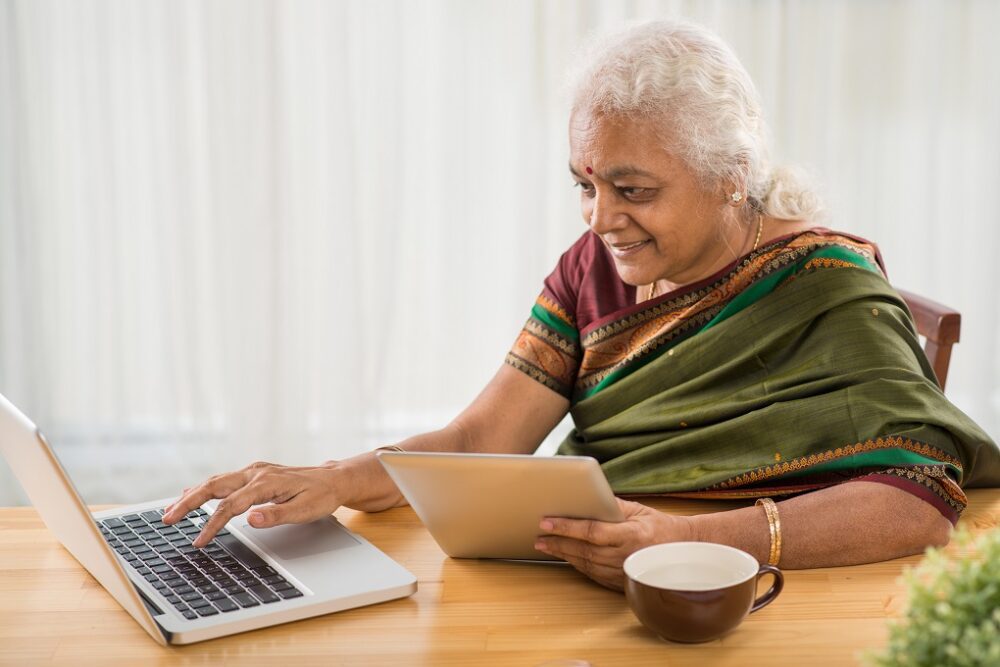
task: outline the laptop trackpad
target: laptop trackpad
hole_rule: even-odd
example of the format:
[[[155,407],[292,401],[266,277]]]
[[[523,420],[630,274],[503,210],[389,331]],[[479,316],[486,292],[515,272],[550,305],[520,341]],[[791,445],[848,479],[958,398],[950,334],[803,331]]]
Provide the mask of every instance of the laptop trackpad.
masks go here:
[[[284,560],[291,560],[354,547],[361,543],[331,518],[325,518],[306,524],[295,524],[259,529],[254,528],[241,519],[239,527],[244,534],[263,549]]]

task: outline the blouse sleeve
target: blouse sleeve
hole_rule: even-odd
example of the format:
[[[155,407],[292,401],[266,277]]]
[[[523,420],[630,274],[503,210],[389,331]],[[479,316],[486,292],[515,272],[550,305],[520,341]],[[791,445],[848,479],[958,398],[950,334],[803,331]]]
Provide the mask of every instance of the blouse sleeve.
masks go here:
[[[563,254],[554,270],[545,280],[543,288],[532,308],[527,321],[506,357],[505,362],[566,398],[571,399],[582,355],[576,316],[576,309],[581,283],[586,272],[592,247],[589,231]]]

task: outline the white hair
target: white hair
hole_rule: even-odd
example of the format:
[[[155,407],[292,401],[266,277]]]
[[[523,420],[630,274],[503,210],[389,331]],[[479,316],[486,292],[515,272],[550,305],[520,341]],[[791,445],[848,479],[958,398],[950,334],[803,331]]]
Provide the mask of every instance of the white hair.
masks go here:
[[[579,67],[571,73],[570,86],[573,112],[584,111],[639,120],[649,119],[663,127],[660,138],[669,152],[676,154],[706,182],[746,192],[750,208],[776,218],[798,220],[815,218],[821,210],[821,202],[801,170],[787,167],[774,168],[769,164],[766,135],[759,97],[752,80],[732,50],[714,33],[694,23],[673,20],[648,22],[593,40],[578,59]]]

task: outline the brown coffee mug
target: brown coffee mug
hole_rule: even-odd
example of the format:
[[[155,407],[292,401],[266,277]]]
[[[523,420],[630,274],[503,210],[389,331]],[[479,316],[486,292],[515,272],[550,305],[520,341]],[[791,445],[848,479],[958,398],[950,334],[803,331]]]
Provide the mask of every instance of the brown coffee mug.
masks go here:
[[[761,609],[775,599],[783,588],[783,575],[777,567],[761,564],[750,554],[729,546],[704,542],[676,542],[656,545],[640,549],[628,557],[623,565],[626,578],[625,592],[629,606],[644,625],[662,638],[677,642],[693,643],[709,641],[718,638],[737,627],[747,615]],[[756,589],[759,578],[768,573],[775,577],[768,592],[756,599]]]

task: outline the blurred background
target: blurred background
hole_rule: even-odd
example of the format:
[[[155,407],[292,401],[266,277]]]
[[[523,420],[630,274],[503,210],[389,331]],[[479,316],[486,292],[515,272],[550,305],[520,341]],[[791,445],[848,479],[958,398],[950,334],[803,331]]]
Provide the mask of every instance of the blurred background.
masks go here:
[[[353,2],[0,0],[0,390],[43,429],[89,503],[139,501],[172,494],[210,474],[260,460],[306,465],[353,454],[444,425],[475,396],[500,366],[558,256],[585,230],[569,175],[563,74],[586,35],[631,21],[681,15],[715,28],[734,48],[759,86],[772,132],[774,159],[811,168],[827,198],[829,225],[879,242],[893,284],[949,304],[963,313],[962,339],[953,356],[947,395],[995,437],[1000,436],[1000,67],[1000,3],[986,0],[545,1],[422,0]],[[0,460],[0,506],[26,501],[6,465]],[[548,452],[570,427],[565,421],[543,447]]]

